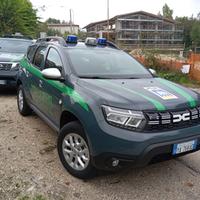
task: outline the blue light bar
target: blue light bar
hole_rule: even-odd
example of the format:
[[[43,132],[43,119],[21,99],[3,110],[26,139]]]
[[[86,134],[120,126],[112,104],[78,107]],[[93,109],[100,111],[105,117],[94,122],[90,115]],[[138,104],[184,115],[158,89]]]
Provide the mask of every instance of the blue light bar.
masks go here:
[[[66,42],[69,43],[77,43],[78,39],[77,36],[73,35],[68,35],[66,39]]]
[[[107,39],[105,38],[98,38],[97,41],[98,45],[107,45]]]

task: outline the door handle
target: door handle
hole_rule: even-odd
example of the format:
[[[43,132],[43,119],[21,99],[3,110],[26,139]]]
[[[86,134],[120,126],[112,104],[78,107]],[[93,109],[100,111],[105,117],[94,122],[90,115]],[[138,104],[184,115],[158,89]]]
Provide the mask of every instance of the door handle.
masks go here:
[[[39,80],[39,87],[42,88],[43,81],[41,80]]]

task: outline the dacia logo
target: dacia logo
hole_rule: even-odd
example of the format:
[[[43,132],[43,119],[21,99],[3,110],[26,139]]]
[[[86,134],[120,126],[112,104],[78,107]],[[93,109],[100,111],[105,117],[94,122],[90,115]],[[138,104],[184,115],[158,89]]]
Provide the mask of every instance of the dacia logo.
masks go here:
[[[189,121],[190,119],[190,113],[184,113],[182,114],[177,114],[173,115],[173,122],[176,123],[183,121]]]

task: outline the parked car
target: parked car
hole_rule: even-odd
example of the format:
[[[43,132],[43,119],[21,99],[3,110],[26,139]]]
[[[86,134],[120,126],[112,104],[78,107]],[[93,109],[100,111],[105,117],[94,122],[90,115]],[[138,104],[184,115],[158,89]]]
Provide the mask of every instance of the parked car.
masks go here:
[[[76,37],[69,36],[64,45],[60,42],[55,42],[55,37],[53,42],[38,42],[30,47],[28,52],[21,62],[18,79],[18,90],[17,99],[19,112],[24,116],[31,114],[32,110],[37,114],[58,133],[58,139],[57,146],[60,159],[64,167],[73,175],[81,179],[90,178],[95,175],[96,169],[111,170],[117,170],[130,165],[140,167],[153,162],[180,156],[200,150],[200,95],[194,91],[161,78],[157,77],[128,54],[118,48],[104,39],[87,38],[85,42],[78,42]]]
[[[16,75],[19,68],[19,63],[20,61],[23,57],[27,50],[28,46],[32,44],[32,40],[31,39],[27,39],[8,37],[3,37],[5,38],[0,38],[0,88],[5,87],[12,87],[10,88],[16,87]]]

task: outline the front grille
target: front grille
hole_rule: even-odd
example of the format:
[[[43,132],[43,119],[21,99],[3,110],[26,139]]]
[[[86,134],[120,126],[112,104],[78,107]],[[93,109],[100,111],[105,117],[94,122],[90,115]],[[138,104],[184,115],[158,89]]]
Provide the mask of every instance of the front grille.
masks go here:
[[[0,63],[0,71],[4,71],[2,70],[6,71],[10,71],[12,66],[12,63]]]
[[[165,130],[174,129],[183,128],[200,124],[200,107],[195,107],[197,108],[189,109],[185,109],[176,111],[164,112],[146,112],[145,115],[147,119],[147,124],[145,128],[146,131],[154,131]]]

